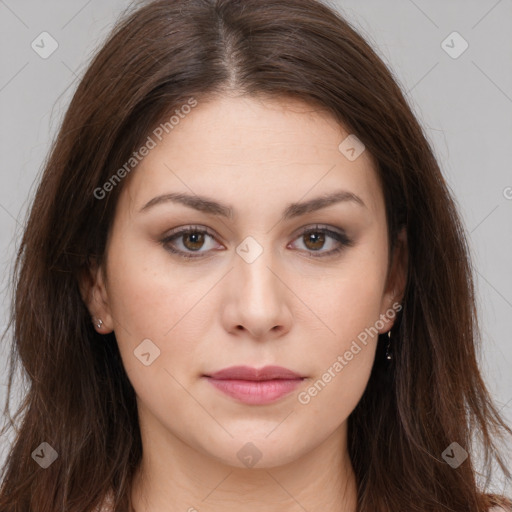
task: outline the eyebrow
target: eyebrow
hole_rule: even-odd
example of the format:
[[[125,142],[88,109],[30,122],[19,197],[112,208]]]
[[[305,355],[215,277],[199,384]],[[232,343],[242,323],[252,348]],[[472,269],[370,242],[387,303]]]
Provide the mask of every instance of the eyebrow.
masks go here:
[[[184,205],[188,207],[211,215],[224,217],[229,219],[233,219],[234,211],[232,207],[215,201],[208,197],[196,195],[191,195],[183,193],[170,193],[157,196],[148,201],[138,212],[143,212],[159,204],[170,202]],[[365,208],[367,207],[360,197],[351,192],[343,190],[340,190],[335,192],[323,195],[303,202],[291,203],[285,209],[282,216],[282,220],[287,220],[301,216],[327,207],[337,203],[347,202],[356,204]]]

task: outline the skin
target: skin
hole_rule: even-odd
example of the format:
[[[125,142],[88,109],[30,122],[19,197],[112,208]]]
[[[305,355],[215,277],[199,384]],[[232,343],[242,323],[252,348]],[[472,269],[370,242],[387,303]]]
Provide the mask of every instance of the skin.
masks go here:
[[[125,369],[137,394],[144,457],[133,483],[132,496],[136,511],[269,511],[356,511],[356,483],[347,450],[347,420],[366,388],[375,355],[377,336],[373,337],[307,405],[298,402],[298,394],[312,386],[362,332],[384,317],[379,333],[388,332],[395,320],[384,315],[401,299],[406,277],[405,236],[388,268],[388,245],[384,198],[371,155],[366,151],[350,162],[337,147],[348,134],[329,114],[297,101],[227,95],[200,102],[144,159],[123,185],[108,240],[104,267],[91,266],[92,284],[82,283],[82,293],[93,319],[102,318],[101,333],[115,332]],[[289,368],[305,377],[297,390],[268,405],[246,405],[226,396],[201,376],[238,364],[258,367],[273,364]],[[152,197],[171,192],[196,193],[231,206],[236,214],[232,219],[220,218],[170,201],[139,211]],[[364,202],[344,201],[290,220],[279,220],[288,203],[303,201],[340,189],[354,193]],[[216,238],[205,235],[203,244],[184,235],[173,240],[174,248],[201,256],[190,261],[169,252],[161,242],[173,229],[193,225],[211,229]],[[341,245],[327,234],[323,244],[299,233],[300,228],[317,225],[344,232],[354,243],[333,256],[315,257]],[[237,254],[236,247],[249,235],[264,249],[261,255],[250,264]],[[160,356],[146,367],[133,353],[145,338],[159,348]],[[262,455],[254,467],[248,467],[236,455],[250,441]]]

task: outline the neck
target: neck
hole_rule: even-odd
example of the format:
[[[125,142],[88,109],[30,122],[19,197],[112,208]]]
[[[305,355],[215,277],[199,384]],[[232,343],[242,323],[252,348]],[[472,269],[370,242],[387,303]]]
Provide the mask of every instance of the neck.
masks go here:
[[[133,480],[131,493],[134,512],[169,512],[173,511],[196,512],[238,512],[242,509],[246,512],[295,512],[299,510],[319,510],[335,512],[357,512],[357,489],[355,477],[346,447],[346,421],[320,445],[284,464],[267,467],[241,468],[226,464],[186,444],[156,422],[141,431],[143,446],[143,458]]]

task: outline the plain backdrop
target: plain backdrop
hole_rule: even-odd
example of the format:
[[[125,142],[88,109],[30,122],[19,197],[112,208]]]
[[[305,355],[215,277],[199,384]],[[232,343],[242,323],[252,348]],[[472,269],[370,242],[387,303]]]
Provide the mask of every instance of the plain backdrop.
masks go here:
[[[483,339],[481,363],[488,387],[505,418],[512,424],[512,148],[512,0],[337,0],[329,3],[338,8],[369,42],[392,70],[433,146],[445,176],[457,200],[468,234],[473,256]],[[116,19],[130,4],[125,0],[45,0],[0,0],[0,245],[2,282],[0,312],[0,327],[6,323],[11,291],[8,287],[8,279],[24,222],[49,147],[76,86],[93,52],[104,40]],[[0,399],[4,404],[7,366],[7,346],[0,346]],[[512,495],[510,482],[500,482],[496,487]],[[10,440],[0,439],[0,457],[4,456]],[[52,45],[58,48],[46,58],[40,56],[52,49]]]

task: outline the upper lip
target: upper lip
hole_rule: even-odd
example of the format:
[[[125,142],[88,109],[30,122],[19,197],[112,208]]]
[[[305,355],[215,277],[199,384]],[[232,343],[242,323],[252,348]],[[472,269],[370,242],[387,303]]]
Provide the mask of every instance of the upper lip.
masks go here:
[[[302,379],[302,376],[286,368],[278,366],[266,366],[259,369],[247,366],[232,366],[205,376],[217,379],[222,379],[226,380],[233,379],[239,380],[258,381],[280,379]]]

